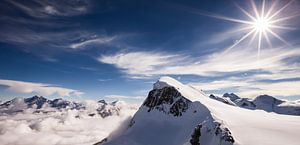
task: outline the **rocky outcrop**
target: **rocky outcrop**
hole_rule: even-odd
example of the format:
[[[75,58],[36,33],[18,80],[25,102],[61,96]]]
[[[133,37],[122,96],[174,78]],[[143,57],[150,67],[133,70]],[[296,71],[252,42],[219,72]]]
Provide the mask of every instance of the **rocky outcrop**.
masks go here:
[[[190,141],[191,145],[200,145],[200,141],[201,131],[202,125],[200,124],[196,127],[195,128],[191,136],[191,137]]]
[[[147,107],[148,107],[148,112],[149,112],[154,109],[156,109],[163,112],[168,114],[172,114],[175,116],[181,116],[183,112],[185,112],[188,108],[191,102],[192,101],[190,101],[182,96],[174,87],[169,87],[164,87],[160,89],[154,89],[149,92],[148,96],[144,102],[143,105]]]
[[[222,123],[211,118],[209,118],[200,124],[196,126],[191,136],[191,137],[190,141],[191,145],[233,145],[235,141],[229,129],[223,124]]]
[[[209,96],[209,97],[213,99],[217,100],[226,104],[236,106],[236,104],[234,103],[229,99],[223,97],[219,97],[212,94]]]

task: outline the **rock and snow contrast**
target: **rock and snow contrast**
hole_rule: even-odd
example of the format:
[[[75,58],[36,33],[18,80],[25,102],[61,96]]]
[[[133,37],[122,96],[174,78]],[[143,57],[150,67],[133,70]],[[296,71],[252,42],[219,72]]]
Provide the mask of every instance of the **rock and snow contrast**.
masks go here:
[[[113,133],[99,143],[105,145],[197,145],[287,145],[299,145],[300,120],[300,116],[290,115],[285,115],[269,112],[277,112],[291,114],[290,111],[285,112],[281,110],[297,110],[282,106],[294,106],[283,102],[276,100],[269,96],[260,96],[253,100],[242,99],[233,94],[226,94],[222,97],[208,96],[201,91],[189,86],[183,84],[169,77],[162,77],[159,81],[155,83],[153,88],[144,102],[131,120],[128,126],[118,131],[118,133]]]
[[[127,104],[121,101],[108,103],[103,100],[95,101],[90,100],[88,101],[76,102],[59,99],[49,100],[40,96],[35,96],[30,98],[16,98],[0,105],[0,144],[3,145],[90,145],[108,136],[111,132],[119,127],[119,125],[130,121],[130,119],[137,109],[136,106]]]

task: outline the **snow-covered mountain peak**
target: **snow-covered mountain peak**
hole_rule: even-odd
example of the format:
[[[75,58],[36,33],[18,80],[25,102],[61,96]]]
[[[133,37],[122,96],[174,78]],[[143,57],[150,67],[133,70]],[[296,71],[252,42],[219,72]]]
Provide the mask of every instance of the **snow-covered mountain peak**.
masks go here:
[[[150,91],[147,98],[131,120],[127,129],[121,132],[119,136],[108,138],[98,144],[113,145],[166,145],[185,145],[189,144],[196,145],[236,145],[240,144],[245,145],[280,145],[282,144],[297,145],[299,138],[297,134],[300,130],[299,116],[281,115],[274,113],[270,113],[260,110],[252,110],[239,107],[234,104],[238,102],[244,103],[247,102],[253,103],[254,107],[257,105],[250,101],[232,94],[226,94],[221,100],[216,96],[207,97],[203,92],[192,87],[181,83],[169,77],[163,77],[154,84],[153,90]],[[271,132],[275,130],[278,132]]]
[[[171,86],[177,88],[181,87],[182,86],[184,85],[182,84],[176,80],[170,77],[164,76],[165,77],[161,77],[155,84],[154,82],[153,89],[161,89],[165,87],[169,87]]]
[[[167,87],[173,87],[175,89],[183,96],[187,99],[193,102],[199,100],[198,98],[201,97],[206,97],[203,92],[192,87],[187,85],[185,85],[175,79],[170,77],[164,76],[165,77],[161,77],[153,86],[153,90],[157,89],[161,89]]]
[[[253,101],[255,102],[259,102],[269,104],[279,104],[284,102],[280,100],[268,95],[260,95],[256,97]]]

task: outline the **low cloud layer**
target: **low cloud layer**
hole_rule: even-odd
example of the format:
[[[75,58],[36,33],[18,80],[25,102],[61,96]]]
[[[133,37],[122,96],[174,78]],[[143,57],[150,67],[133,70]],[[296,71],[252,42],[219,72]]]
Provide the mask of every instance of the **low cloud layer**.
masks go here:
[[[91,145],[100,141],[106,137],[108,137],[111,132],[116,130],[121,124],[126,126],[126,122],[135,112],[137,107],[132,107],[126,104],[119,104],[120,110],[118,114],[114,114],[111,116],[103,118],[99,115],[92,116],[88,116],[87,112],[89,109],[95,111],[93,101],[89,101],[87,105],[87,111],[81,111],[77,110],[59,111],[49,112],[45,114],[41,113],[32,113],[32,110],[28,109],[23,113],[19,113],[14,115],[0,115],[0,135],[1,145],[70,145]]]
[[[48,96],[54,95],[65,96],[79,96],[83,94],[83,92],[76,90],[57,86],[49,84],[39,83],[28,82],[11,80],[6,80],[0,79],[0,85],[6,86],[9,88],[5,89],[10,92],[17,93],[21,93],[25,94],[36,93],[39,95]]]

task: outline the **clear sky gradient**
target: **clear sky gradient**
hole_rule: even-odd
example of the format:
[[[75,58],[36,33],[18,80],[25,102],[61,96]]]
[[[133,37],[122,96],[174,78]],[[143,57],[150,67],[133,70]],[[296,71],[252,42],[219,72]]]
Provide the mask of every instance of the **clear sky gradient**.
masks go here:
[[[266,1],[265,6],[266,11],[276,2],[271,15],[285,6],[273,19],[286,18],[279,24],[290,29],[271,29],[288,43],[285,43],[273,35],[268,34],[269,42],[262,38],[260,54],[257,49],[258,38],[252,36],[244,40],[230,50],[227,50],[246,35],[248,31],[237,31],[243,24],[222,19],[223,17],[237,19],[250,20],[240,8],[244,9],[252,15],[255,15],[250,1],[228,0],[192,0],[186,1],[150,0],[71,0],[67,1],[55,0],[49,1],[31,0],[25,1],[19,0],[5,0],[0,2],[0,94],[1,100],[7,100],[17,96],[27,97],[34,95],[42,95],[50,98],[63,97],[74,100],[91,99],[108,99],[112,100],[119,99],[134,102],[140,102],[145,97],[155,81],[162,76],[170,76],[203,90],[208,93],[222,94],[228,92],[233,92],[243,97],[254,97],[260,94],[268,94],[280,98],[292,100],[300,99],[300,19],[299,15],[300,5],[299,1]],[[262,0],[254,1],[260,11]]]

